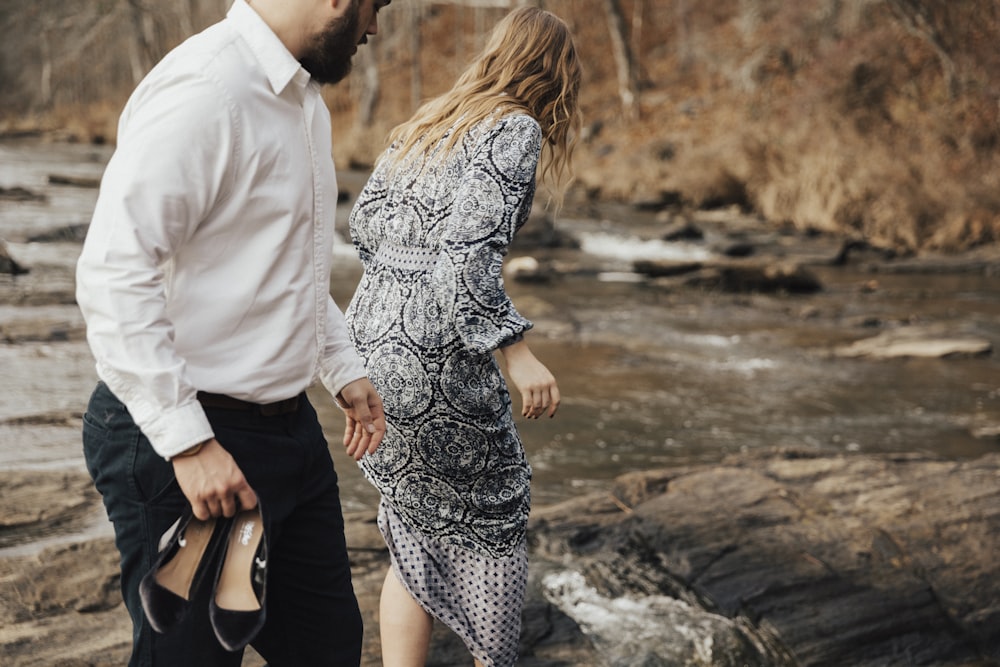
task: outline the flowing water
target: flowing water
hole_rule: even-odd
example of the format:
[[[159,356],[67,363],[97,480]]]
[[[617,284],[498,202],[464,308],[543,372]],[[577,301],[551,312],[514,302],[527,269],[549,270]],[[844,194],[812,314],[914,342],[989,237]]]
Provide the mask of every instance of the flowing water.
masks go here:
[[[825,290],[809,296],[741,295],[702,289],[680,289],[644,282],[629,271],[635,258],[701,260],[712,255],[707,245],[655,241],[652,219],[610,206],[583,215],[566,213],[557,228],[576,239],[581,248],[531,251],[541,260],[560,269],[550,282],[508,282],[514,303],[537,325],[528,338],[537,355],[556,374],[564,399],[556,419],[518,422],[534,470],[533,491],[536,505],[554,502],[591,490],[606,488],[609,480],[621,473],[683,463],[716,461],[731,453],[780,447],[847,453],[920,452],[952,458],[973,457],[998,448],[997,435],[990,435],[1000,422],[1000,287],[997,278],[978,272],[872,274],[857,268],[815,267]],[[0,235],[14,258],[33,269],[27,276],[0,276],[0,331],[12,342],[0,343],[0,464],[5,469],[82,469],[77,423],[57,417],[83,410],[94,381],[93,363],[81,338],[82,320],[67,296],[72,294],[72,265],[80,246],[77,240],[29,241],[35,235],[87,222],[96,193],[93,188],[49,185],[49,174],[98,178],[110,152],[107,148],[21,141],[0,143],[0,188],[21,187],[48,195],[42,202],[0,201]],[[835,347],[894,327],[938,326],[944,333],[974,335],[992,341],[994,352],[980,358],[864,360],[833,356]],[[348,509],[373,508],[378,498],[339,448],[342,416],[320,389],[310,390],[330,439]],[[339,243],[332,287],[337,302],[345,308],[361,271],[351,246]],[[360,174],[346,175],[345,189],[356,188]],[[834,253],[837,246],[820,243],[817,252]],[[38,330],[40,321],[47,336],[15,334]]]

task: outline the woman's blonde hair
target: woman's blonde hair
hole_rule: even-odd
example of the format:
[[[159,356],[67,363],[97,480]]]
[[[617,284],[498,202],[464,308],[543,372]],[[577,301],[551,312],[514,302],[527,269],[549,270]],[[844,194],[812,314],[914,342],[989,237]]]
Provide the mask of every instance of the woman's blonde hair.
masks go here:
[[[429,156],[443,139],[446,152],[474,125],[491,116],[499,117],[514,111],[525,111],[539,123],[543,136],[541,179],[549,184],[557,200],[561,200],[571,174],[570,161],[579,133],[581,118],[578,103],[581,69],[571,34],[565,22],[551,13],[535,7],[513,9],[494,29],[486,46],[448,92],[422,105],[411,119],[395,128],[390,135],[389,142],[396,145],[392,159],[396,163]]]

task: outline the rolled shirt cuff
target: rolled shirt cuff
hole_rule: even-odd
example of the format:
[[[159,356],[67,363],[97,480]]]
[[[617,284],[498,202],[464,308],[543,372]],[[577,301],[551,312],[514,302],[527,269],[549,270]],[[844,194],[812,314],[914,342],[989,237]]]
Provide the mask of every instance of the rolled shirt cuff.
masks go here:
[[[367,377],[367,371],[361,359],[355,355],[351,355],[356,357],[349,361],[336,364],[324,369],[320,377],[321,381],[332,396],[336,397],[345,386],[356,380]]]
[[[168,460],[194,446],[214,437],[214,432],[201,405],[196,401],[163,413],[148,421],[134,416],[136,422],[149,440],[157,454]]]

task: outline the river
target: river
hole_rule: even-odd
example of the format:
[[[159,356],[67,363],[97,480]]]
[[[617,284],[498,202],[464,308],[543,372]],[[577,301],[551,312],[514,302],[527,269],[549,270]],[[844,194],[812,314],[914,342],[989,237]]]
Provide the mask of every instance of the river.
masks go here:
[[[756,232],[789,257],[807,256],[825,289],[805,296],[730,293],[719,290],[679,288],[653,284],[630,272],[634,258],[704,259],[713,255],[711,243],[665,242],[655,239],[661,226],[652,215],[613,205],[569,206],[556,222],[559,232],[577,241],[579,248],[535,249],[530,254],[559,269],[549,282],[508,282],[514,302],[537,326],[528,336],[536,355],[556,374],[564,400],[556,418],[518,422],[534,473],[534,503],[543,505],[606,486],[611,478],[626,472],[691,462],[717,461],[732,452],[779,447],[837,452],[921,452],[958,460],[996,450],[1000,405],[1000,280],[984,271],[872,271],[861,264],[838,267],[813,261],[836,253],[838,240]],[[110,148],[22,140],[0,142],[0,188],[20,187],[46,196],[45,201],[0,201],[0,236],[14,259],[32,269],[26,276],[0,276],[0,369],[0,465],[4,468],[83,469],[77,422],[96,377],[82,334],[82,321],[72,299],[72,267],[80,247],[78,240],[43,235],[87,223],[97,193],[94,188],[49,184],[50,174],[97,179],[110,154]],[[977,358],[853,360],[832,353],[839,346],[892,328],[925,326],[989,339],[994,352]],[[343,418],[321,390],[310,390],[332,444],[346,509],[373,508],[378,497],[338,447]],[[337,303],[345,307],[361,272],[351,245],[340,242],[331,285]],[[363,174],[344,174],[343,188],[354,195]],[[715,230],[728,230],[725,214],[716,214]],[[87,531],[110,531],[100,516]],[[349,202],[338,210],[339,220],[346,220]]]

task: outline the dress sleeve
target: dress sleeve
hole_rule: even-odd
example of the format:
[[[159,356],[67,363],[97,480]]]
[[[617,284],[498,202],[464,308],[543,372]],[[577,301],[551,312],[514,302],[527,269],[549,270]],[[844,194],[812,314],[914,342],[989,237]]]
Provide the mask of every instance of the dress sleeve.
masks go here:
[[[484,132],[460,181],[454,202],[443,229],[441,255],[434,276],[445,283],[444,295],[454,295],[455,325],[466,348],[474,352],[487,352],[514,342],[533,324],[517,312],[504,289],[501,264],[515,233],[527,219],[535,192],[535,173],[541,146],[541,131],[537,122],[529,116],[518,114],[501,118]]]

